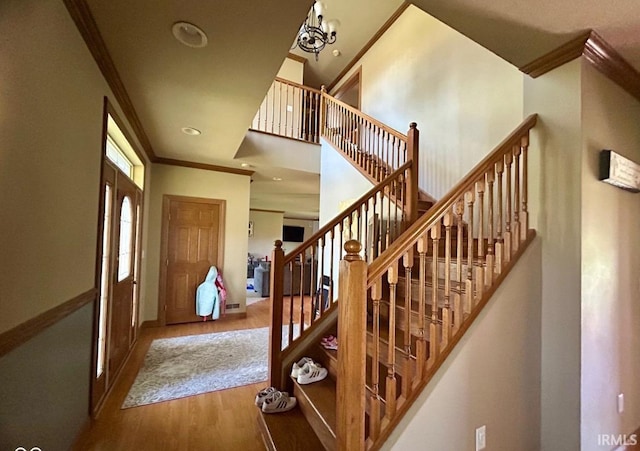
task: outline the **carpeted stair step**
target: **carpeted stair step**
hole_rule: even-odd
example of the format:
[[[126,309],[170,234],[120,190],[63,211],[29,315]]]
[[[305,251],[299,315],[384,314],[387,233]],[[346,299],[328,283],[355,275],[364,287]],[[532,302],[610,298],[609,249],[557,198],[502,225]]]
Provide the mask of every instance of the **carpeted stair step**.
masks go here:
[[[305,385],[298,384],[297,380],[293,379],[294,389],[294,395],[297,399],[298,405],[318,438],[327,450],[332,451],[336,449],[336,386],[335,381],[330,377],[324,378],[324,380]]]
[[[257,419],[258,423],[266,449],[270,451],[297,451],[301,450],[310,451],[324,451],[325,449],[308,422],[299,407],[295,407],[292,411],[274,414],[265,414],[260,411]]]

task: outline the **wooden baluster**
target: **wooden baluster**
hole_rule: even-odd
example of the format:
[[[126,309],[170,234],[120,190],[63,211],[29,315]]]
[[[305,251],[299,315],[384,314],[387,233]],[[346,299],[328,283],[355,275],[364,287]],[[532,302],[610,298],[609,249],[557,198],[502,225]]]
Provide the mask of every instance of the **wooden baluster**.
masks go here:
[[[342,342],[338,350],[338,366],[336,386],[337,415],[336,428],[336,448],[340,450],[365,450],[365,422],[366,346],[367,340],[366,333],[367,265],[360,257],[361,244],[353,240],[345,244],[346,256],[340,263],[339,299],[348,299],[352,302],[339,302],[338,336]]]
[[[442,337],[442,347],[445,348],[451,340],[453,331],[452,326],[451,306],[450,302],[451,286],[451,276],[450,272],[451,268],[451,229],[453,222],[453,217],[451,212],[446,212],[443,218],[443,223],[445,227],[445,247],[444,290],[444,303],[442,315],[443,322],[442,327],[443,332]]]
[[[332,282],[334,278],[334,248],[335,244],[334,235],[334,227],[329,232],[330,236],[330,240],[331,244],[330,249],[329,274]],[[331,283],[329,288],[330,294],[329,300],[330,305],[333,305],[334,301],[333,283]]]
[[[496,164],[496,171],[498,176],[498,180],[497,184],[498,188],[498,195],[497,204],[498,208],[497,229],[497,235],[495,247],[495,257],[496,255],[495,270],[496,276],[502,272],[504,261],[504,254],[503,217],[503,176],[504,166],[503,161],[498,161]]]
[[[407,144],[408,148],[407,159],[412,163],[406,180],[407,190],[408,216],[409,223],[412,224],[418,219],[418,201],[419,185],[418,181],[419,175],[419,133],[416,122],[411,122],[407,137]]]
[[[289,316],[288,323],[289,329],[287,346],[288,348],[293,340],[294,326],[294,287],[293,283],[294,277],[294,263],[292,260],[289,264],[289,274],[291,274],[291,278],[289,286],[289,291],[290,295],[288,296],[289,300]]]
[[[405,271],[405,289],[404,312],[404,319],[405,329],[403,346],[404,356],[404,370],[402,380],[402,396],[406,399],[411,395],[413,380],[411,376],[412,371],[411,350],[412,323],[411,318],[411,309],[412,273],[412,269],[414,261],[414,252],[412,246],[408,252],[403,255],[403,264]]]
[[[264,100],[265,108],[264,123],[264,127],[261,131],[268,131],[267,125],[268,121],[269,101],[269,94],[273,88],[273,84],[272,86],[267,93],[267,95]]]
[[[386,241],[386,245],[385,249],[388,248],[392,240],[391,237],[392,224],[391,217],[391,203],[392,205],[391,196],[391,188],[388,184],[386,188],[385,186],[385,191],[387,195],[386,201],[387,207],[387,218]]]
[[[419,256],[419,282],[418,305],[418,339],[416,345],[416,376],[418,380],[422,380],[426,373],[427,351],[425,329],[425,325],[426,285],[426,255],[428,243],[427,234],[420,236],[417,242],[417,248]]]
[[[389,421],[395,416],[397,403],[396,398],[395,356],[396,346],[396,302],[398,275],[398,262],[396,261],[388,270],[387,274],[389,286],[389,319],[388,321],[389,333],[387,349],[387,367],[386,390],[386,407],[385,416]]]
[[[270,313],[271,317],[269,347],[269,384],[281,390],[285,388],[286,384],[281,351],[282,347],[283,306],[284,252],[282,248],[282,241],[278,240],[275,243],[275,248],[272,253],[272,259],[270,275]]]
[[[521,144],[523,161],[522,168],[522,207],[520,215],[521,227],[521,240],[526,240],[529,228],[528,201],[528,156],[529,136],[527,131],[527,134],[521,138]]]
[[[282,83],[278,82],[278,88],[279,94],[278,99],[279,103],[278,116],[278,135],[282,135],[281,129],[282,115]],[[286,135],[286,128],[285,130],[285,137]],[[286,89],[288,90],[288,85]]]
[[[321,91],[318,95],[319,116],[318,121],[318,128],[317,132],[318,138],[315,142],[319,142],[320,136],[327,136],[326,129],[328,117],[328,110],[327,112],[328,104],[325,97],[326,88],[325,85],[321,85]]]
[[[324,268],[325,258],[325,254],[326,250],[325,248],[326,234],[319,239],[320,252],[319,254],[321,259],[320,262],[320,271],[319,280],[321,286],[322,284],[322,279],[325,274]],[[320,318],[324,315],[325,308],[325,304],[324,299],[321,299],[320,306]],[[329,302],[333,302],[333,297],[328,297]],[[333,274],[330,274],[330,280],[333,280]],[[329,296],[332,296],[332,293],[329,293]],[[333,285],[331,282],[330,287]]]
[[[440,340],[438,332],[438,296],[439,278],[438,269],[439,241],[441,237],[441,224],[439,222],[430,229],[430,233],[432,241],[432,296],[431,309],[430,340],[430,345],[429,368],[433,365],[439,356],[441,348],[440,344]]]
[[[478,263],[475,269],[476,273],[475,282],[476,280],[476,297],[478,301],[482,298],[484,291],[485,272],[484,261],[485,252],[484,251],[484,197],[485,183],[484,178],[476,183],[476,189],[478,196]]]
[[[306,251],[303,250],[301,254],[299,254],[300,278],[299,290],[297,294],[300,298],[300,314],[299,319],[300,323],[300,334],[305,330],[305,307],[304,285],[304,264],[306,257]],[[292,274],[293,277],[293,271]]]
[[[505,163],[506,169],[505,173],[506,179],[506,193],[505,198],[506,202],[505,221],[504,244],[504,260],[506,264],[511,260],[512,246],[512,233],[511,229],[512,211],[512,192],[511,188],[512,184],[511,169],[513,157],[511,150],[505,155]]]
[[[364,250],[365,248],[364,254],[364,258],[367,263],[371,263],[370,258],[371,256],[369,226],[369,200],[367,200],[364,205]]]
[[[495,174],[493,166],[487,173],[486,176],[488,187],[488,216],[487,220],[488,226],[488,241],[487,246],[485,283],[489,288],[493,283],[495,272],[494,245],[494,215],[493,217],[494,200],[493,193]]]
[[[513,237],[512,248],[513,252],[517,251],[520,241],[520,234],[521,228],[519,215],[521,206],[520,199],[520,158],[521,150],[519,145],[514,148],[514,193],[513,208],[514,220],[512,225]]]
[[[467,253],[468,251],[467,260],[467,277],[465,291],[466,295],[464,311],[465,313],[470,314],[475,305],[474,298],[474,290],[472,276],[473,278],[473,247],[474,249],[473,225],[474,207],[475,193],[473,189],[465,193],[465,201],[467,202],[469,219],[468,217],[467,234]]]
[[[377,280],[371,287],[371,294],[373,310],[372,315],[372,357],[371,374],[372,394],[370,406],[369,427],[369,433],[371,440],[376,440],[380,434],[381,406],[381,400],[379,392],[380,339],[379,311],[380,301],[382,297],[382,280]]]
[[[311,288],[310,292],[311,302],[311,310],[309,314],[312,325],[316,317],[316,312],[314,306],[321,304],[321,299],[319,299],[321,295],[318,291],[314,289],[314,285],[318,285],[317,282],[317,262],[316,251],[318,242],[316,240],[310,248],[311,259],[309,268],[310,272]],[[302,278],[301,285],[304,285],[303,280]]]
[[[462,272],[463,250],[463,232],[464,224],[463,220],[464,208],[464,204],[463,200],[458,200],[454,205],[454,213],[456,217],[457,236],[456,243],[456,271],[457,291],[454,298],[454,333],[458,331],[464,319],[464,314],[462,304],[462,297],[463,277]]]
[[[344,220],[338,224],[338,235],[339,233],[338,242],[338,260],[341,260],[342,258],[343,241],[344,235]],[[349,240],[345,240],[345,242],[347,241]]]

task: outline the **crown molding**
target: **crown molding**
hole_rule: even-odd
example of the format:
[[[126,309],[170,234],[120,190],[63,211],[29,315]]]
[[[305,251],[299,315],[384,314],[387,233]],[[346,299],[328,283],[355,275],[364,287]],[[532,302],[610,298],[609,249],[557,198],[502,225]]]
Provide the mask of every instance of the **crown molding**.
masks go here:
[[[410,5],[409,1],[404,1],[374,35],[338,75],[327,87],[327,91],[330,92],[337,84],[357,63],[366,53],[379,39],[395,22]]]
[[[534,79],[576,58],[580,57],[583,53],[584,48],[593,31],[589,30],[548,53],[519,68],[519,70],[529,75]]]
[[[253,211],[260,212],[275,213],[284,214],[284,211],[282,210],[261,209],[257,208],[251,208],[248,210]]]
[[[137,114],[126,89],[121,79],[99,30],[96,22],[85,0],[62,0],[105,79],[132,128],[149,160],[154,161],[156,157],[148,137]]]
[[[220,172],[229,173],[238,175],[249,176],[253,175],[255,171],[216,165],[193,162],[182,160],[160,157],[156,157],[153,162],[159,164],[176,166]]]
[[[587,61],[591,63],[595,68],[608,78],[617,84],[637,99],[640,100],[640,73],[598,34],[592,31],[588,40],[584,48],[583,55]]]
[[[520,68],[521,71],[535,78],[548,72],[576,58],[583,56],[587,62],[612,81],[617,84],[630,94],[640,101],[640,73],[594,30],[589,31],[566,43],[549,53]]]

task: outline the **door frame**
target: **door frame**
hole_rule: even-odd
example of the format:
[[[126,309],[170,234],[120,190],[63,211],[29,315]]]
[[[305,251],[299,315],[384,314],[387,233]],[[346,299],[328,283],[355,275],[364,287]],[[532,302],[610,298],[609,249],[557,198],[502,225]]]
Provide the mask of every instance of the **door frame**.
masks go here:
[[[183,196],[165,194],[163,197],[160,256],[159,268],[158,307],[158,324],[161,326],[166,326],[166,296],[167,274],[168,249],[169,241],[169,218],[171,201],[189,202],[205,204],[215,204],[219,205],[220,209],[218,233],[218,249],[217,262],[224,262],[225,234],[226,200],[218,199]]]
[[[362,75],[362,66],[359,66],[353,74],[341,85],[335,91],[333,96],[337,99],[342,101],[342,98],[346,92],[353,88],[353,87],[358,86],[358,99],[356,108],[360,110],[361,109],[362,89],[361,81]]]

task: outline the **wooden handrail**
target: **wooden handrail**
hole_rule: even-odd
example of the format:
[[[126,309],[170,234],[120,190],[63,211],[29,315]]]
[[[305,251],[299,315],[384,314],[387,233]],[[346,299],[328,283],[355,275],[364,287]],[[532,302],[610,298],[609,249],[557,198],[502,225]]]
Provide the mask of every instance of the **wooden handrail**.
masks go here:
[[[359,198],[349,207],[339,214],[332,220],[326,224],[310,237],[303,243],[284,256],[284,264],[292,262],[297,255],[309,246],[308,243],[317,241],[323,237],[329,232],[350,216],[364,204],[368,200],[380,191],[389,186],[403,173],[412,166],[412,162],[407,162],[389,176],[380,184],[373,187]]]
[[[394,261],[401,258],[407,247],[414,242],[440,218],[448,209],[452,208],[457,199],[464,195],[488,169],[502,158],[504,152],[519,142],[523,134],[533,128],[537,122],[538,114],[531,114],[489,154],[479,163],[457,184],[451,190],[448,194],[439,201],[424,215],[407,229],[400,238],[390,245],[382,255],[369,266],[369,286],[373,280],[381,276],[387,267]]]
[[[393,136],[405,141],[407,140],[407,136],[404,134],[392,128],[352,106],[345,103],[337,99],[326,92],[322,92],[323,99],[328,100],[338,105],[342,108],[358,116],[375,125]]]
[[[366,376],[353,373],[352,380],[344,382],[352,391],[367,393],[368,426],[367,449],[378,449],[459,341],[535,234],[529,227],[527,187],[529,135],[538,117],[532,114],[477,165],[442,199],[395,240],[369,265],[365,290],[353,288],[347,305],[340,305],[339,327],[356,335],[361,306],[367,305],[369,363]],[[353,424],[342,436],[360,433],[362,424]]]
[[[275,77],[275,81],[277,81],[283,84],[289,85],[300,89],[303,90],[320,94],[322,92],[318,89],[314,88],[288,80],[279,77]]]

